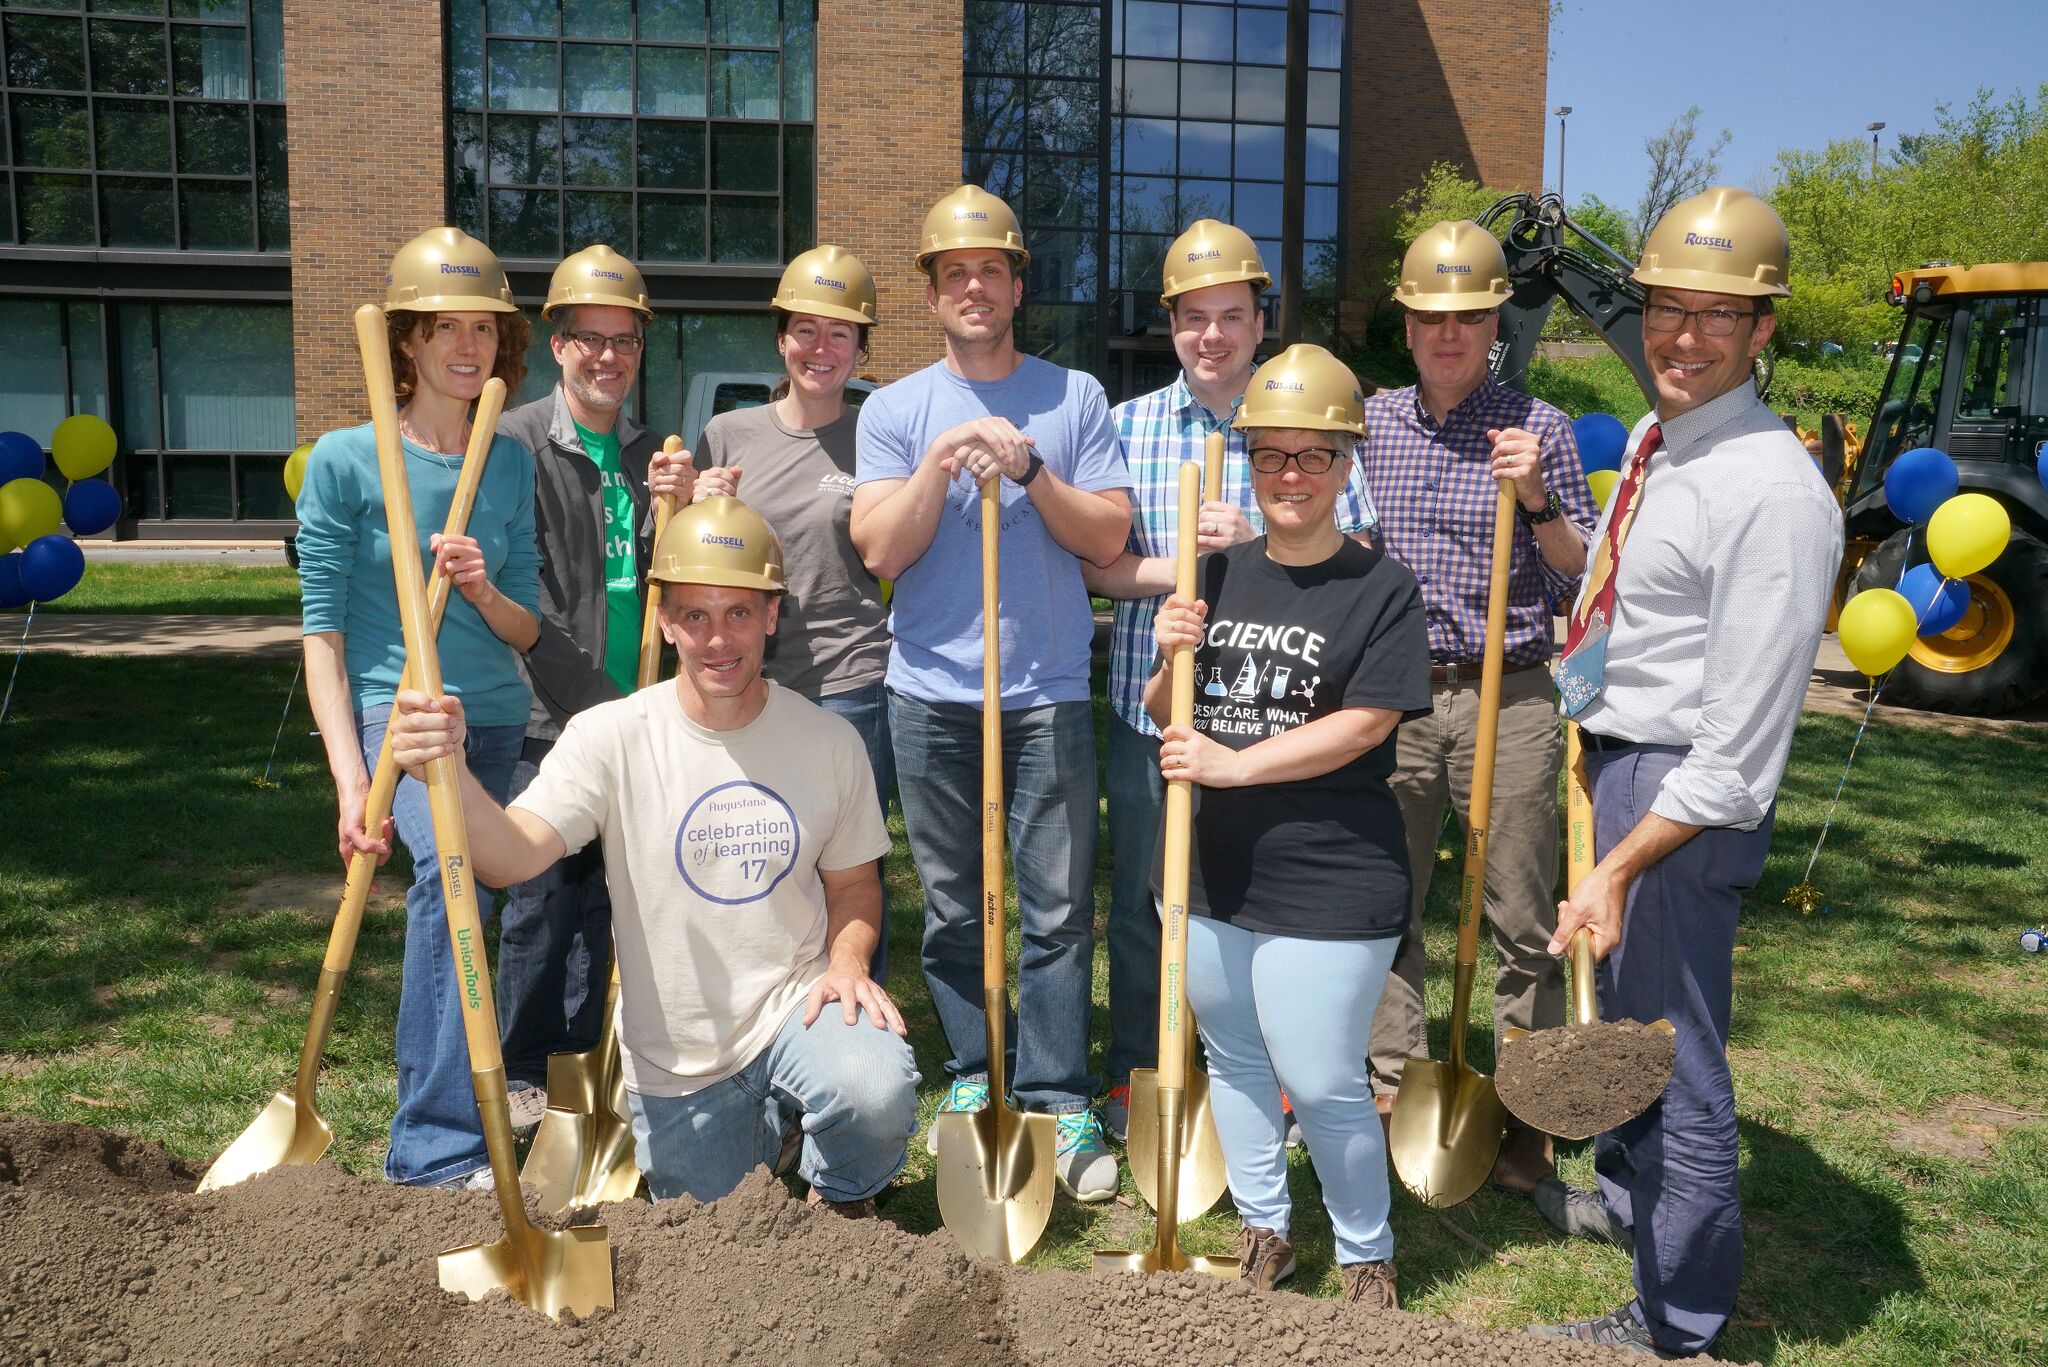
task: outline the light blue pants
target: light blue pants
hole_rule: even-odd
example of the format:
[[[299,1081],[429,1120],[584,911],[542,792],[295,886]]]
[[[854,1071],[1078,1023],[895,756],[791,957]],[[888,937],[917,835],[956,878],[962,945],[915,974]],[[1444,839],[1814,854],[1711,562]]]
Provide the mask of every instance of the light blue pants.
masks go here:
[[[1244,1223],[1288,1234],[1291,1224],[1281,1091],[1292,1105],[1320,1182],[1340,1265],[1393,1259],[1388,1158],[1373,1096],[1368,1059],[1370,1025],[1397,948],[1399,937],[1343,941],[1313,940],[1251,932],[1203,917],[1189,919],[1188,995],[1209,1060],[1211,1106],[1224,1154],[1231,1194]]]

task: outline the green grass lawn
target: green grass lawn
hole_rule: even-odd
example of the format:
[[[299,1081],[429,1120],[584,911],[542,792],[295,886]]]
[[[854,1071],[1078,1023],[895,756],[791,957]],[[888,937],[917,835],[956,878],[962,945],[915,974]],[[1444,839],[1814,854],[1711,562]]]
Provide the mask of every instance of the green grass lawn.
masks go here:
[[[1783,1364],[2029,1363],[2048,1357],[2048,1068],[2048,960],[2022,954],[2017,932],[2048,917],[2048,740],[2036,732],[1960,733],[1881,726],[1868,736],[1816,877],[1829,909],[1806,919],[1779,902],[1802,871],[1854,728],[1820,716],[1802,725],[1782,801],[1775,852],[1740,933],[1733,1055],[1741,1112],[1748,1270],[1724,1356]],[[274,789],[258,788],[291,663],[47,657],[22,677],[0,750],[0,1109],[131,1130],[199,1159],[237,1135],[292,1069],[340,878],[330,842],[333,803],[317,748],[295,710]],[[1447,1217],[1514,1263],[1496,1262],[1398,1190],[1393,1212],[1406,1305],[1489,1327],[1602,1312],[1628,1298],[1628,1264],[1621,1252],[1556,1239],[1526,1202],[1485,1191]],[[402,880],[391,876],[373,903],[327,1059],[319,1104],[338,1132],[332,1157],[358,1171],[377,1172],[394,1091],[390,1030],[398,990]],[[918,891],[899,831],[891,860],[893,984],[912,1021],[928,1113],[938,1100],[945,1052],[917,971]],[[1126,1186],[1126,1200],[1085,1211],[1062,1201],[1033,1262],[1082,1269],[1091,1249],[1149,1244],[1150,1218]],[[1293,1160],[1302,1269],[1294,1289],[1328,1296],[1337,1284],[1310,1163]],[[889,1215],[912,1230],[940,1227],[921,1143]],[[1455,864],[1439,862],[1429,925],[1434,963],[1449,962]],[[1204,1252],[1228,1248],[1236,1225],[1226,1212],[1186,1227],[1182,1244]],[[1449,1002],[1448,974],[1438,974],[1429,996],[1440,1054]],[[1566,1175],[1589,1178],[1590,1148],[1567,1146]],[[1491,1026],[1474,1028],[1475,1063],[1491,1069]],[[1098,966],[1095,1041],[1107,1031]]]
[[[286,566],[241,566],[210,564],[112,563],[101,557],[89,561],[82,581],[62,598],[37,606],[38,613],[106,614],[133,613],[275,614],[297,616],[300,610],[297,572]]]

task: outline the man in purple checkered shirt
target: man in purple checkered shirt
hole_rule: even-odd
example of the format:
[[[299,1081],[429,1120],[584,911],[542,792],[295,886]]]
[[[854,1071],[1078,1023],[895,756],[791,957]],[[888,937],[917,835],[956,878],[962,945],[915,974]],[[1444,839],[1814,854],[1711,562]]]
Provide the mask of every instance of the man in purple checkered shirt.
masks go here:
[[[1422,233],[1405,256],[1397,295],[1420,383],[1367,399],[1365,473],[1377,501],[1383,549],[1416,573],[1424,600],[1432,661],[1433,713],[1398,728],[1394,790],[1401,804],[1413,879],[1411,917],[1371,1031],[1372,1068],[1382,1114],[1387,1114],[1406,1059],[1428,1055],[1422,992],[1425,964],[1421,919],[1447,801],[1466,819],[1475,746],[1494,515],[1499,479],[1514,482],[1518,511],[1509,579],[1502,688],[1484,902],[1499,960],[1494,996],[1496,1036],[1510,1026],[1534,1031],[1564,1024],[1563,966],[1546,949],[1554,929],[1559,828],[1555,794],[1564,754],[1548,665],[1552,652],[1552,615],[1571,603],[1597,509],[1588,491],[1570,422],[1558,409],[1493,381],[1487,366],[1509,284],[1503,250],[1492,236],[1472,222],[1444,222]],[[1549,1138],[1512,1122],[1492,1177],[1497,1187],[1526,1192],[1554,1171]]]
[[[1198,547],[1206,554],[1249,539],[1263,531],[1252,495],[1243,435],[1228,426],[1252,373],[1265,322],[1260,294],[1270,283],[1251,238],[1231,225],[1204,218],[1168,247],[1161,281],[1182,371],[1172,384],[1114,407],[1111,416],[1133,484],[1133,526],[1124,556],[1106,569],[1082,566],[1091,593],[1117,600],[1113,630],[1105,788],[1114,858],[1108,931],[1110,1036],[1105,1060],[1110,1089],[1104,1117],[1114,1135],[1123,1139],[1128,1115],[1128,1072],[1156,1063],[1159,922],[1150,882],[1165,790],[1159,767],[1160,735],[1143,708],[1143,692],[1156,660],[1153,620],[1173,580],[1178,471],[1183,462],[1203,460],[1207,434],[1221,429],[1227,437],[1222,495],[1199,509]],[[1340,531],[1363,535],[1374,523],[1355,455],[1348,484],[1335,507]]]

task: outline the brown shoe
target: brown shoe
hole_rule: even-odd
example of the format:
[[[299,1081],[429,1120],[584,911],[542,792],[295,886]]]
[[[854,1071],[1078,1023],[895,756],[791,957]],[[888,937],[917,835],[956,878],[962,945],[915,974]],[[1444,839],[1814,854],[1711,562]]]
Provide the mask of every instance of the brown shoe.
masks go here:
[[[853,1201],[839,1202],[824,1199],[814,1187],[809,1193],[806,1200],[807,1208],[821,1209],[847,1219],[862,1219],[877,1218],[877,1202],[871,1197]]]
[[[1552,1137],[1516,1124],[1508,1128],[1490,1178],[1491,1184],[1497,1189],[1517,1194],[1529,1194],[1539,1183],[1556,1175]]]
[[[1380,1310],[1399,1309],[1394,1260],[1346,1264],[1340,1267],[1345,1303]]]
[[[1280,1282],[1293,1275],[1296,1269],[1295,1249],[1290,1240],[1270,1229],[1245,1225],[1241,1229],[1239,1249],[1240,1279],[1258,1290],[1268,1292],[1275,1290]]]
[[[1390,1128],[1395,1099],[1395,1094],[1382,1092],[1375,1094],[1375,1105],[1383,1131],[1383,1136],[1390,1140]]]

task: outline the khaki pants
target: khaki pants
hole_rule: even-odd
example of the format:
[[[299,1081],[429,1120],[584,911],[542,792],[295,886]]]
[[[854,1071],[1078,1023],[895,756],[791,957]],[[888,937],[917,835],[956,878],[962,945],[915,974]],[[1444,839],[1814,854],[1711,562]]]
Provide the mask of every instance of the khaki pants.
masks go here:
[[[1496,1037],[1509,1025],[1532,1030],[1562,1025],[1565,1016],[1564,965],[1545,951],[1556,922],[1559,822],[1556,795],[1564,748],[1549,671],[1539,667],[1503,676],[1483,905],[1498,959],[1494,1008]],[[1476,677],[1469,683],[1433,686],[1433,714],[1399,726],[1392,788],[1402,809],[1413,882],[1410,919],[1373,1022],[1370,1051],[1375,1088],[1388,1094],[1397,1088],[1406,1058],[1428,1056],[1427,1021],[1422,994],[1425,966],[1421,916],[1436,863],[1435,850],[1447,800],[1455,805],[1461,826],[1468,818],[1480,692]]]

